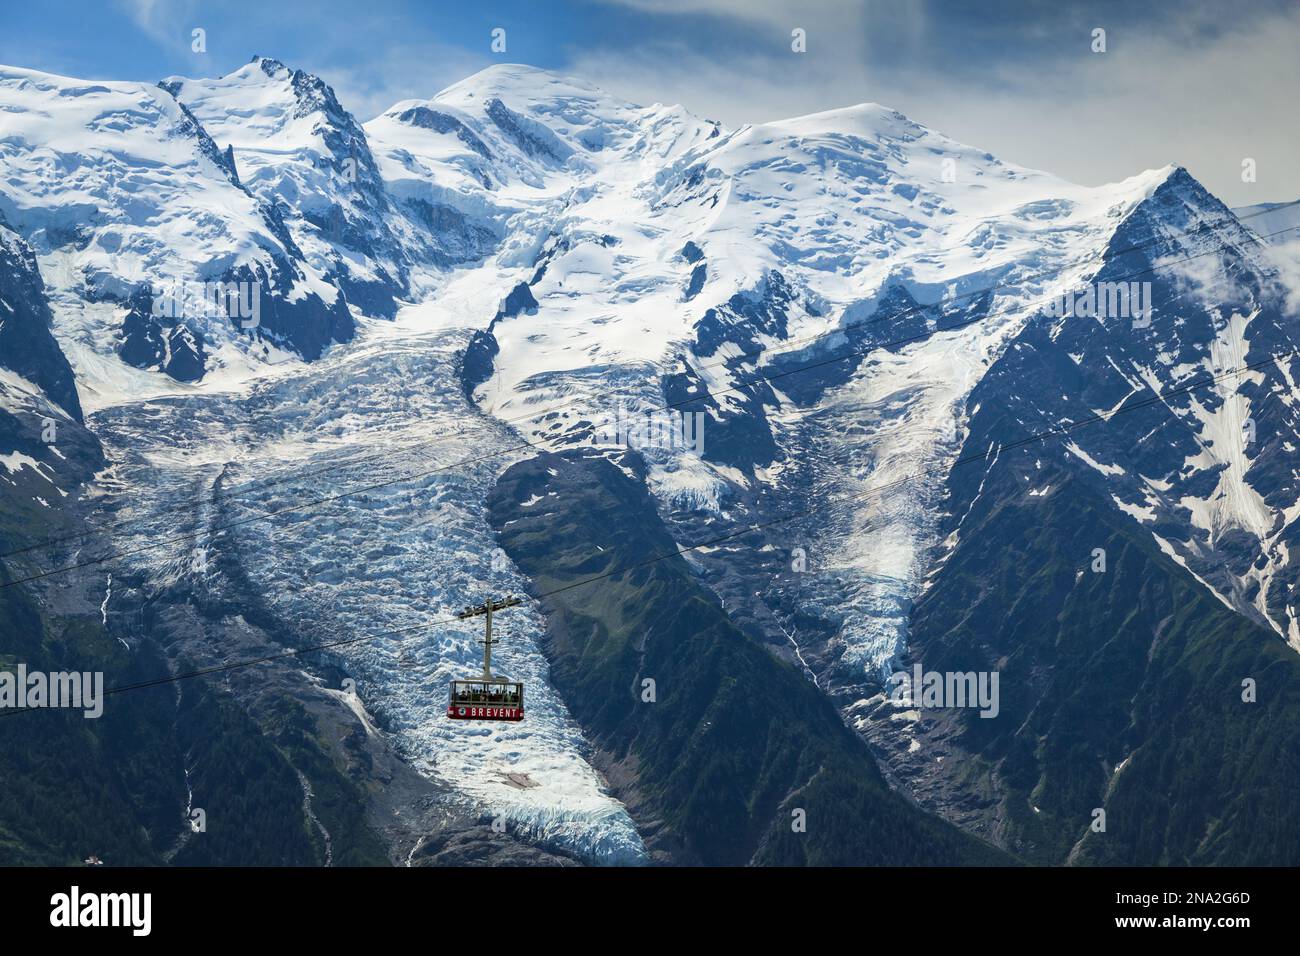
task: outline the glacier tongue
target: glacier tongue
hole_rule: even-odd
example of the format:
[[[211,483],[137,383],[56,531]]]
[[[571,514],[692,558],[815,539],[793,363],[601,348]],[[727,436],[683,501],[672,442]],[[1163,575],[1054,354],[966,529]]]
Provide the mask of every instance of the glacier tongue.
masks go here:
[[[446,719],[447,681],[481,671],[481,620],[424,627],[489,594],[524,593],[526,583],[495,548],[481,505],[508,456],[491,454],[518,441],[464,402],[455,377],[455,353],[464,346],[464,332],[436,328],[417,331],[400,316],[396,328],[371,322],[358,344],[303,371],[296,369],[266,379],[246,393],[119,405],[99,412],[93,420],[128,487],[134,540],[123,542],[128,549],[177,531],[173,508],[191,503],[206,528],[396,478],[393,483],[338,502],[201,536],[196,548],[208,551],[197,572],[188,541],[140,554],[133,561],[157,586],[177,580],[199,587],[222,587],[222,561],[235,561],[253,597],[286,624],[301,646],[373,637],[332,651],[355,680],[360,703],[390,732],[414,766],[445,781],[489,818],[503,817],[511,831],[603,863],[636,862],[644,852],[634,824],[586,760],[587,745],[547,679],[547,663],[538,645],[545,621],[527,604],[498,617],[494,671],[526,682],[527,719],[521,724],[484,727]],[[310,476],[343,457],[368,459],[353,467]],[[237,489],[283,480],[283,484],[244,494]],[[218,475],[225,489],[229,499],[213,493]]]

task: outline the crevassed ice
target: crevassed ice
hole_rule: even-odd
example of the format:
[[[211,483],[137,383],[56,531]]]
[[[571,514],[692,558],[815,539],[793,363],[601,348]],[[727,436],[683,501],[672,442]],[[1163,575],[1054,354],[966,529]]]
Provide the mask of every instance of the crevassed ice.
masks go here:
[[[210,503],[212,482],[224,467],[227,489],[290,477],[286,484],[226,501],[222,511],[205,504],[202,519],[221,524],[418,472],[422,475],[324,505],[230,528],[216,546],[235,553],[258,596],[308,644],[374,635],[376,639],[337,648],[365,706],[391,729],[398,747],[415,766],[445,781],[487,817],[505,817],[510,830],[599,862],[637,862],[645,851],[626,809],[607,792],[585,756],[590,749],[548,680],[547,663],[538,646],[544,619],[527,604],[496,616],[493,671],[526,682],[527,719],[520,724],[474,725],[446,719],[447,681],[481,672],[482,619],[425,627],[492,593],[524,594],[526,581],[499,555],[493,571],[495,543],[483,502],[510,457],[497,455],[464,467],[452,464],[518,444],[518,437],[465,405],[454,371],[460,332],[395,337],[380,331],[377,338],[260,386],[244,398],[216,395],[175,402],[107,409],[97,423],[141,509],[161,511],[194,494]],[[189,545],[183,542],[137,557],[156,580],[187,573]],[[135,529],[141,540],[176,527],[177,516],[160,515]],[[358,457],[370,459],[350,468],[309,476],[337,460]],[[191,444],[206,453],[192,457],[172,451]]]

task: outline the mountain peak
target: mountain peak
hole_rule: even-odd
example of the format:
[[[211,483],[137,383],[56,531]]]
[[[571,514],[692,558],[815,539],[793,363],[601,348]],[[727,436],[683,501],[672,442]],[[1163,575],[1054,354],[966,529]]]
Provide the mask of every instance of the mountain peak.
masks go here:
[[[251,148],[270,134],[280,134],[305,118],[304,129],[296,130],[296,134],[310,134],[315,128],[314,114],[322,114],[329,126],[350,129],[357,124],[339,102],[332,88],[320,78],[303,70],[290,68],[275,58],[255,56],[245,65],[216,79],[171,77],[164,82],[199,118],[213,135],[225,141]]]
[[[1184,167],[1178,164],[1169,164],[1137,174],[1124,182],[1142,187],[1146,199],[1161,203],[1177,201],[1221,218],[1228,214],[1227,207]]]
[[[274,77],[282,73],[287,73],[291,72],[282,62],[276,59],[258,55],[253,56],[248,65],[255,65],[263,71],[266,75]]]
[[[449,90],[461,87],[488,86],[518,83],[552,83],[556,82],[597,91],[597,87],[580,79],[555,71],[523,63],[496,63],[483,68],[467,76],[445,89]]]
[[[756,125],[766,129],[774,129],[790,135],[804,135],[834,133],[862,136],[887,136],[891,138],[915,138],[929,131],[896,109],[872,102],[864,102],[859,104],[822,111]]]
[[[501,99],[517,105],[538,104],[554,104],[560,101],[577,101],[619,111],[633,111],[639,109],[639,105],[615,96],[585,80],[526,64],[506,63],[491,65],[444,89],[435,95],[434,100],[468,109],[494,98]]]

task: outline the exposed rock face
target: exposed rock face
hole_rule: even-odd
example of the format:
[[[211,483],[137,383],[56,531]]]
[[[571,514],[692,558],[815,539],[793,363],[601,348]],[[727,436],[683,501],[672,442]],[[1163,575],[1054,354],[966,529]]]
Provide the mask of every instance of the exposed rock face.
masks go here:
[[[6,368],[29,381],[74,419],[80,422],[82,413],[72,368],[52,335],[52,317],[43,283],[33,251],[17,234],[0,222],[0,367]]]

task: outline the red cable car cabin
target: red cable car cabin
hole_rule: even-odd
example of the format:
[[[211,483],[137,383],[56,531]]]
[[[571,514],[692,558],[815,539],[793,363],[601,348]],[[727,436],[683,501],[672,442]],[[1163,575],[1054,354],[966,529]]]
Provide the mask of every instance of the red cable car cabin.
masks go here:
[[[523,695],[524,687],[522,683],[497,679],[477,679],[473,680],[455,680],[451,682],[447,716],[453,719],[480,720],[521,721],[524,716]]]

